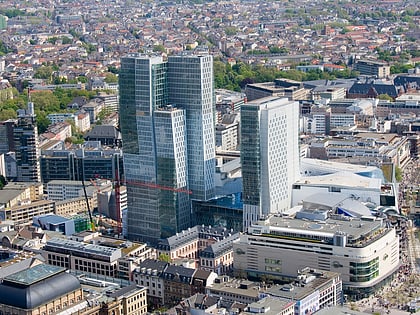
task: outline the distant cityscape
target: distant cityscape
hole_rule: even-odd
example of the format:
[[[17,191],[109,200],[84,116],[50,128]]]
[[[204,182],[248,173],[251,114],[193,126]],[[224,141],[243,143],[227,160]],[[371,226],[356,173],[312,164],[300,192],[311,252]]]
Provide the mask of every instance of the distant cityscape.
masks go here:
[[[189,315],[205,314],[253,315],[263,313],[270,315],[408,314],[420,311],[420,28],[420,11],[416,1],[259,1],[111,1],[37,0],[33,2],[14,0],[0,4],[0,315],[29,314],[139,315],[146,314]]]

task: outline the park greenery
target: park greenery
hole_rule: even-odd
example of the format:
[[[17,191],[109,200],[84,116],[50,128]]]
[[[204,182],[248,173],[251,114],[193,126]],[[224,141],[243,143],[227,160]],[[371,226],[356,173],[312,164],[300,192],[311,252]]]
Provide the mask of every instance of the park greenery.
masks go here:
[[[285,71],[279,70],[273,67],[266,67],[262,65],[249,65],[242,62],[239,62],[232,66],[228,63],[225,63],[220,60],[215,60],[214,65],[214,70],[215,84],[216,88],[223,88],[236,91],[240,91],[248,84],[266,82],[271,82],[278,78],[284,78],[299,81],[306,81],[322,79],[326,79],[330,80],[338,78],[353,78],[359,76],[358,72],[347,69],[340,71],[335,71],[329,72],[327,71],[315,70],[304,72],[293,69]]]
[[[74,97],[83,96],[89,99],[95,96],[97,92],[93,92],[84,90],[74,90],[58,88],[53,91],[38,91],[30,93],[30,99],[35,105],[35,113],[37,117],[37,122],[39,133],[41,133],[45,131],[50,123],[47,117],[48,114],[53,113],[67,112],[71,111],[67,107],[71,102]],[[16,111],[19,109],[26,109],[29,100],[27,90],[19,94],[15,88],[15,97],[12,99],[5,100],[0,103],[0,121],[18,117],[17,116]]]

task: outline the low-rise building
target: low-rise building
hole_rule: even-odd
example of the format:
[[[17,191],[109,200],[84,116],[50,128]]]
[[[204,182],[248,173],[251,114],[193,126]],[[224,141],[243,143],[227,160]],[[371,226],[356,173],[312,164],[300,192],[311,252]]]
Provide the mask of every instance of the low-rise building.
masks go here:
[[[390,74],[390,65],[387,63],[374,60],[359,60],[355,63],[354,68],[354,70],[360,72],[361,75],[375,76],[378,78],[384,78],[389,76]]]
[[[348,216],[333,214],[327,215],[328,211],[314,210],[307,210],[296,213],[296,217],[282,217],[274,215],[259,221],[249,227],[246,234],[241,235],[240,240],[234,243],[234,268],[236,273],[258,278],[269,276],[275,279],[292,278],[298,276],[298,271],[306,267],[341,273],[344,289],[350,295],[359,298],[373,293],[387,281],[399,267],[399,238],[394,228],[390,227],[381,218],[371,217],[352,218]]]
[[[202,226],[193,227],[176,234],[176,235],[160,241],[157,246],[157,258],[161,255],[167,255],[170,260],[174,261],[187,258],[196,260],[197,264],[201,269],[211,271],[222,274],[232,269],[232,256],[233,242],[239,238],[239,234],[222,227]]]
[[[0,310],[2,314],[26,314],[30,315],[43,314],[54,314],[71,307],[81,302],[83,298],[83,293],[81,285],[76,277],[65,272],[65,268],[43,264],[36,264],[35,266],[17,272],[5,277],[0,285]]]
[[[0,207],[0,220],[13,220],[17,226],[25,225],[31,223],[34,216],[55,213],[55,204],[53,201],[43,200],[39,200],[35,201],[30,201],[11,207]]]

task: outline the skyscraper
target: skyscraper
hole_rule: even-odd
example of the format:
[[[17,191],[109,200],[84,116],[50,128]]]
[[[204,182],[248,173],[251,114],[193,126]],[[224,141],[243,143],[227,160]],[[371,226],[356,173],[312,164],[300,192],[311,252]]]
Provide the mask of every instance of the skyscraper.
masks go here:
[[[241,106],[241,156],[243,183],[243,219],[244,229],[262,216],[272,213],[280,213],[288,209],[291,204],[291,191],[292,185],[299,175],[299,153],[298,142],[299,106],[297,102],[288,101],[288,98],[266,97]]]
[[[185,109],[186,117],[187,144],[188,164],[188,176],[189,188],[192,192],[191,198],[199,200],[207,200],[214,197],[215,189],[215,131],[214,127],[215,111],[215,100],[213,72],[213,59],[211,55],[204,55],[200,56],[190,55],[182,55],[168,57],[168,76],[169,100],[171,104],[175,104]]]
[[[37,125],[34,110],[34,105],[32,102],[28,102],[28,110],[18,110],[18,120],[17,124],[13,129],[14,148],[16,153],[17,175],[17,181],[26,182],[41,182],[39,143]]]
[[[158,239],[168,237],[190,226],[190,198],[211,198],[214,193],[214,174],[215,170],[213,117],[214,113],[213,88],[213,72],[211,56],[189,56],[171,57],[166,62],[160,57],[153,57],[138,55],[131,55],[121,59],[120,84],[120,124],[123,140],[124,162],[128,201],[127,226],[129,239],[155,243]]]

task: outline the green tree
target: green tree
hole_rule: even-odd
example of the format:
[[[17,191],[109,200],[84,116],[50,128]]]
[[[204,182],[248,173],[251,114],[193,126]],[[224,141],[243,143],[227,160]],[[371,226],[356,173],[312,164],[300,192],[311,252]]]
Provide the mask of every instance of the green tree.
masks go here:
[[[169,263],[171,262],[170,256],[169,255],[165,253],[161,253],[158,258],[158,260],[163,261]]]
[[[2,40],[0,40],[0,56],[2,56],[10,52],[10,51],[7,46],[6,46]]]
[[[58,37],[51,37],[49,38],[48,38],[47,42],[51,44],[55,45],[58,39]]]
[[[115,74],[111,73],[107,73],[105,78],[104,81],[109,84],[110,83],[116,83],[118,82],[118,78]]]
[[[236,27],[230,26],[225,28],[225,32],[227,36],[232,36],[236,35],[238,31]]]
[[[166,51],[165,47],[163,45],[159,44],[160,45],[154,45],[153,48],[153,52],[160,52],[165,53]]]
[[[2,175],[0,175],[0,189],[4,189],[3,188],[7,183],[7,182],[4,176]]]
[[[400,168],[396,166],[395,169],[395,178],[397,182],[401,182],[402,180],[402,172],[401,168]]]
[[[378,99],[382,100],[386,100],[393,101],[393,98],[386,94],[380,94],[379,96],[378,94]]]
[[[72,40],[68,37],[66,36],[62,36],[61,38],[62,44],[71,44],[72,42]]]
[[[5,109],[1,108],[0,111],[0,121],[4,121],[10,119],[16,118],[17,116],[16,110],[12,109]]]
[[[52,78],[53,68],[50,66],[41,66],[35,71],[34,78],[48,80],[46,81],[51,82]]]

